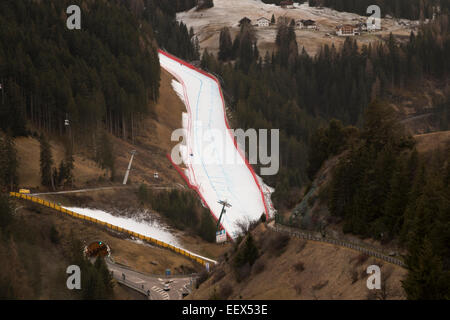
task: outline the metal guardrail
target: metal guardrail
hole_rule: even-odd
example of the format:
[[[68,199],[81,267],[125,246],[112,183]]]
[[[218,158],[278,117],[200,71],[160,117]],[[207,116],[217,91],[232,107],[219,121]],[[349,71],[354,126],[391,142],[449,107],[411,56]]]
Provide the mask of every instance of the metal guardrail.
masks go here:
[[[277,224],[278,223],[273,222],[273,227],[270,222],[267,224],[268,228],[276,232],[288,234],[289,236],[311,241],[321,242],[339,246],[344,247],[358,251],[368,255],[385,261],[389,263],[397,265],[404,268],[406,267],[405,263],[402,260],[391,257],[371,248],[364,247],[358,244],[353,243],[349,241],[345,241],[332,238],[328,237],[320,237],[312,233],[306,231],[300,230],[294,230],[291,228]]]
[[[126,279],[123,279],[119,276],[115,276],[113,272],[113,277],[117,282],[122,284],[129,288],[130,288],[138,292],[147,297],[148,300],[153,300],[151,296],[151,290],[147,288],[146,289],[144,285],[139,285],[133,282]]]

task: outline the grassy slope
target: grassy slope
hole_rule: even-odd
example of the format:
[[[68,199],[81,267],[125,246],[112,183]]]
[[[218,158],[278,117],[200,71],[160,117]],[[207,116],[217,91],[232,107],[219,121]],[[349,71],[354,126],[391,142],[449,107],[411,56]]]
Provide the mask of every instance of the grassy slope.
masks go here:
[[[114,139],[118,176],[123,177],[130,157],[129,151],[135,149],[138,153],[133,162],[133,169],[130,175],[130,181],[137,183],[145,182],[150,184],[159,183],[169,184],[178,183],[184,184],[183,180],[179,175],[172,167],[166,156],[177,142],[171,142],[171,135],[174,130],[181,127],[181,113],[185,112],[186,108],[173,90],[171,84],[172,76],[162,69],[161,74],[160,98],[155,108],[156,119],[148,118],[144,120],[143,129],[140,136],[136,138],[135,145],[120,139]],[[156,180],[152,177],[155,171],[159,173],[160,179]]]
[[[415,137],[417,144],[417,148],[419,152],[423,153],[438,149],[449,148],[450,146],[450,131],[442,131],[440,132],[436,132],[427,134],[417,135]]]
[[[380,265],[384,276],[388,275],[387,284],[389,299],[401,299],[405,298],[400,282],[406,274],[406,270],[394,265],[371,258],[365,261],[358,252],[348,249],[320,243],[308,242],[296,239],[291,239],[284,253],[278,257],[266,252],[267,246],[262,239],[270,239],[272,233],[261,224],[254,233],[259,245],[264,253],[259,259],[265,270],[258,274],[255,266],[248,279],[238,284],[234,278],[233,271],[229,263],[223,263],[212,277],[190,296],[191,299],[208,299],[215,293],[220,295],[222,289],[227,284],[231,284],[233,291],[229,299],[291,299],[367,299],[369,292],[366,286],[367,275],[365,271],[367,267],[372,264]],[[418,152],[424,153],[441,148],[448,148],[450,144],[450,131],[445,131],[415,136]],[[326,162],[317,176],[320,181],[319,186],[326,184],[338,156]],[[358,240],[379,248],[381,243],[369,239],[363,240],[356,237],[347,236],[354,241]],[[319,211],[325,208],[319,201],[315,201],[311,210]],[[305,270],[301,272],[296,271],[294,265],[299,262],[303,262]],[[217,282],[213,279],[224,270],[226,274],[224,278]],[[340,226],[335,226],[328,232],[339,234]],[[385,247],[387,251],[397,249]],[[356,274],[358,280],[352,283]],[[321,193],[319,187],[317,194]]]
[[[170,141],[171,134],[174,129],[181,127],[181,114],[186,108],[173,91],[171,85],[172,77],[164,70],[161,75],[161,86],[160,91],[161,97],[155,108],[157,119],[147,118],[143,120],[143,129],[140,136],[136,137],[136,144],[134,145],[127,141],[113,137],[114,150],[116,157],[117,184],[121,182],[129,161],[131,150],[135,149],[138,153],[133,163],[133,169],[129,179],[129,183],[139,183],[143,182],[151,184],[160,183],[166,184],[183,183],[183,181],[177,172],[172,167],[166,156],[175,144]],[[39,141],[32,137],[22,137],[15,140],[20,161],[19,174],[19,186],[36,189],[41,188],[40,184],[39,161],[40,148]],[[109,184],[107,173],[103,170],[92,160],[92,150],[81,150],[77,148],[75,155],[75,167],[74,174],[76,187],[95,186]],[[57,139],[50,139],[55,166],[64,158],[64,147]],[[155,180],[153,176],[154,171],[159,172],[160,180]]]
[[[264,225],[259,225],[253,233],[258,247],[263,253],[251,270],[250,276],[240,283],[236,283],[233,271],[228,263],[222,263],[211,277],[196,290],[189,298],[194,299],[209,299],[213,294],[215,289],[218,295],[228,283],[232,288],[232,293],[227,299],[364,299],[368,299],[369,291],[366,286],[367,277],[366,268],[373,264],[380,266],[382,274],[386,279],[387,290],[389,299],[403,299],[404,295],[399,282],[407,274],[405,269],[371,258],[365,259],[357,252],[349,249],[295,239],[291,239],[282,254],[278,256],[273,252],[277,252],[270,248],[272,239],[278,235],[266,229]],[[225,276],[217,282],[213,279],[219,274],[221,269],[225,271]],[[294,266],[301,261],[304,266],[304,271],[298,271]],[[256,264],[261,264],[265,267],[261,273],[257,272]]]

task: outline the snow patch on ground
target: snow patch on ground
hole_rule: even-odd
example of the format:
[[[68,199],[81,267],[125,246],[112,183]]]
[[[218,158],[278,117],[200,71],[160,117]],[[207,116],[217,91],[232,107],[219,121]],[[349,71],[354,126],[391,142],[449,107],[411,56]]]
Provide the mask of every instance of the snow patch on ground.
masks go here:
[[[119,227],[168,243],[176,246],[180,245],[177,239],[168,228],[164,226],[154,219],[150,220],[146,219],[147,215],[143,212],[130,218],[117,216],[111,214],[102,210],[88,208],[68,207],[63,207],[66,209],[110,224]]]

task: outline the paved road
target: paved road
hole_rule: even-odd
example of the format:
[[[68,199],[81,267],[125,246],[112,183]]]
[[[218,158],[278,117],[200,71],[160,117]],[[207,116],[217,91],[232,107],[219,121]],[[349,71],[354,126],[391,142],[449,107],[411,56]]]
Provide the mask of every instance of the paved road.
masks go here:
[[[139,272],[134,271],[126,267],[114,263],[109,259],[105,259],[109,270],[113,272],[113,277],[121,283],[139,291],[143,293],[150,291],[150,299],[155,300],[182,300],[182,292],[188,292],[187,288],[190,284],[192,278],[188,276],[186,277],[168,277],[147,275]],[[163,287],[166,282],[169,282],[170,291],[164,291]]]
[[[30,194],[31,196],[46,195],[68,194],[73,193],[82,193],[95,191],[108,190],[116,189],[133,188],[138,188],[135,186],[114,186],[110,187],[105,187],[91,188],[74,190],[62,191],[49,192],[41,193],[34,193]],[[168,185],[169,186],[159,185],[146,185],[148,188],[158,190],[163,190],[182,189],[185,187],[178,183],[172,186]]]

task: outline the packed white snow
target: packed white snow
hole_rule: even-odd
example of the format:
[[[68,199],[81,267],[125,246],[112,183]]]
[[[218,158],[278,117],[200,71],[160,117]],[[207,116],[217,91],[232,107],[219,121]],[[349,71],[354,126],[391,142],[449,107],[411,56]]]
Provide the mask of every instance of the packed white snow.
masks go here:
[[[149,221],[135,217],[131,218],[125,217],[115,216],[110,213],[100,210],[87,208],[69,207],[65,207],[65,209],[108,223],[112,225],[126,229],[140,234],[146,236],[177,246],[180,245],[176,238],[167,227],[164,226],[154,219]]]
[[[187,114],[183,114],[182,123],[185,130],[184,139],[179,151],[184,164],[177,163],[172,152],[172,159],[179,165],[186,167],[185,172],[190,184],[198,189],[204,200],[214,215],[218,220],[223,206],[217,201],[226,201],[231,204],[222,218],[222,225],[231,237],[235,237],[239,231],[238,223],[257,220],[266,212],[264,200],[257,182],[236,148],[233,139],[228,130],[226,122],[225,111],[218,84],[211,78],[193,69],[188,67],[172,58],[160,53],[160,65],[177,79],[173,84],[173,88],[185,104],[187,109]],[[263,187],[269,194],[273,190]]]

